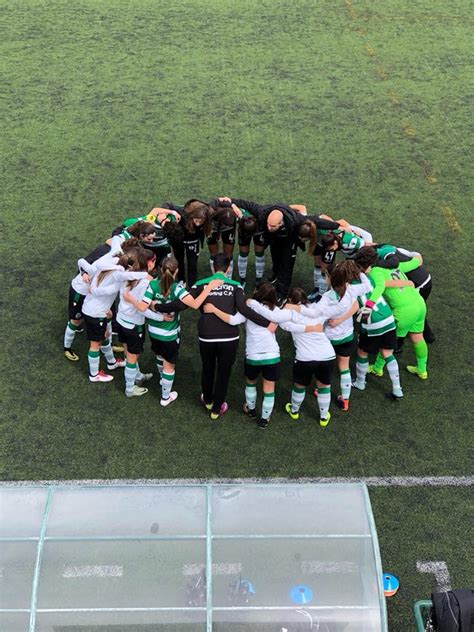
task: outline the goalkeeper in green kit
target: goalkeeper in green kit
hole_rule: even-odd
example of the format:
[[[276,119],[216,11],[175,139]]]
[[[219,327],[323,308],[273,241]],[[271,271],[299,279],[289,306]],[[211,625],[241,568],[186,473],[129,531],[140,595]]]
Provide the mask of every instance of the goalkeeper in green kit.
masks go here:
[[[401,262],[397,268],[391,269],[376,267],[377,254],[376,250],[370,246],[361,248],[354,257],[355,262],[364,269],[370,265],[374,266],[371,271],[371,278],[376,285],[362,309],[362,317],[367,317],[375,306],[376,301],[382,294],[391,308],[396,322],[396,336],[402,338],[408,335],[412,341],[417,362],[415,366],[411,365],[407,366],[408,371],[423,380],[427,379],[428,375],[427,370],[428,348],[423,336],[426,313],[426,305],[423,298],[404,274],[411,271],[423,264],[421,254],[405,262]],[[369,372],[377,376],[382,376],[385,360],[379,352],[374,364],[369,367]]]

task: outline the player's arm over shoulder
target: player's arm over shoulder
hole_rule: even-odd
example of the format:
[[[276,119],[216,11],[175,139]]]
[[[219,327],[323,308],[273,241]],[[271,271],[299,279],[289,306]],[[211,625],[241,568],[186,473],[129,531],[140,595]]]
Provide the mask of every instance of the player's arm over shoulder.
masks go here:
[[[418,256],[414,257],[408,261],[404,262],[400,262],[399,267],[400,270],[405,273],[414,270],[422,265],[422,259],[421,255],[416,255]]]

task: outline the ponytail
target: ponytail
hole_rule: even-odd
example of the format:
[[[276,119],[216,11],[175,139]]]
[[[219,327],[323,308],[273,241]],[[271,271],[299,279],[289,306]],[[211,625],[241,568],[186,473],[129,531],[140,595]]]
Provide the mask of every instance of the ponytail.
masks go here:
[[[290,304],[294,304],[307,305],[308,303],[307,295],[302,288],[292,288],[289,294],[288,301]]]
[[[99,272],[97,276],[97,280],[96,285],[99,286],[102,281],[113,271],[111,270],[104,270],[100,272]]]
[[[353,260],[346,260],[332,267],[329,274],[331,286],[342,299],[346,291],[347,285],[360,280],[360,272],[359,268]]]
[[[126,270],[136,272],[142,272],[147,271],[147,261],[144,249],[137,249],[124,254],[118,259],[118,264],[122,266]],[[127,282],[127,289],[131,289],[138,284],[138,280],[133,280]]]
[[[171,287],[175,281],[175,274],[178,268],[178,262],[175,257],[171,256],[166,256],[161,265],[160,280],[160,285],[161,293],[166,297],[169,292]]]

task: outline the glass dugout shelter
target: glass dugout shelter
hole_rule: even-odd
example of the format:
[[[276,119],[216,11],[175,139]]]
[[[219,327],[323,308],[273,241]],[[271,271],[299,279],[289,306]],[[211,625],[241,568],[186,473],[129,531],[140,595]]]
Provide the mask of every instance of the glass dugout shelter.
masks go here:
[[[360,484],[255,484],[159,485],[112,485],[0,487],[0,631],[5,632],[301,632],[387,632],[387,623],[379,550],[367,488]]]

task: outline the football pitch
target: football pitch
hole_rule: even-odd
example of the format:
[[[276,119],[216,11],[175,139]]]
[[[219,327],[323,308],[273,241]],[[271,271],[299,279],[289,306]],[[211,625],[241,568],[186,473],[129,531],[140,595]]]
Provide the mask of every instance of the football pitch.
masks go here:
[[[472,309],[470,300],[472,195],[472,72],[470,3],[466,0],[441,1],[297,0],[157,0],[28,0],[0,3],[3,26],[0,61],[3,88],[0,180],[2,193],[2,342],[0,476],[3,481],[93,479],[374,478],[370,490],[384,569],[400,577],[401,589],[388,603],[390,631],[414,630],[410,608],[415,599],[427,598],[434,587],[434,575],[416,572],[418,561],[446,561],[453,587],[473,585],[474,567],[468,542],[472,540],[473,496],[465,477],[472,476],[472,363],[469,349]],[[175,386],[180,398],[169,408],[160,408],[158,380],[152,381],[146,397],[125,399],[121,374],[110,384],[90,384],[87,378],[87,345],[84,334],[76,338],[77,363],[66,362],[62,354],[68,290],[78,260],[106,238],[132,211],[149,209],[167,200],[182,204],[190,198],[210,199],[219,194],[266,202],[279,201],[306,204],[310,212],[345,218],[371,231],[375,239],[421,251],[434,280],[427,311],[437,339],[429,350],[429,380],[422,382],[404,371],[414,356],[408,343],[399,359],[405,398],[396,404],[384,398],[390,381],[371,377],[366,391],[352,393],[350,413],[343,414],[333,404],[331,424],[323,430],[316,421],[316,403],[308,391],[299,422],[291,422],[282,410],[290,391],[293,347],[288,334],[278,332],[284,368],[271,424],[263,433],[240,412],[243,399],[243,335],[228,394],[230,411],[215,425],[198,405],[200,372],[195,313],[185,312]],[[312,289],[312,259],[300,251],[292,284]],[[148,347],[140,362],[142,369],[153,370],[153,357]],[[200,255],[200,277],[209,273],[207,248]],[[445,484],[433,484],[433,477],[454,477]]]

